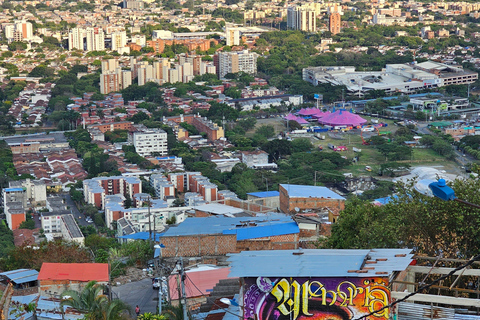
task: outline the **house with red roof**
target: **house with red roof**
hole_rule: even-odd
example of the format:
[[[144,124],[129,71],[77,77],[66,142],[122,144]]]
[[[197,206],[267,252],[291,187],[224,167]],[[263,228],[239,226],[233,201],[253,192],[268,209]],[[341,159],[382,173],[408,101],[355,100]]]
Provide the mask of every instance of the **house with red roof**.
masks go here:
[[[38,276],[39,292],[41,296],[59,298],[63,291],[70,290],[81,291],[89,281],[96,281],[100,284],[107,285],[109,280],[109,271],[108,264],[104,263],[43,263]]]

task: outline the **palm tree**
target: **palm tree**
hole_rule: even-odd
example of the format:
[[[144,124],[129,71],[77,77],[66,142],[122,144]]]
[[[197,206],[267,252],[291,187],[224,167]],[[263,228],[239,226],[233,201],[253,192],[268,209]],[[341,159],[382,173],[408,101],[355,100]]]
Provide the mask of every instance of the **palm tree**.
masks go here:
[[[164,315],[166,319],[171,320],[190,320],[188,319],[184,319],[183,308],[183,306],[180,302],[180,304],[176,306],[170,305],[164,307],[161,314],[163,317]]]
[[[99,284],[95,281],[90,281],[80,293],[74,290],[67,290],[62,293],[62,306],[69,306],[77,310],[86,314],[86,318],[90,320],[113,320],[120,319],[122,314],[126,311],[130,314],[130,309],[124,302],[117,300],[110,301],[103,293],[105,286]]]

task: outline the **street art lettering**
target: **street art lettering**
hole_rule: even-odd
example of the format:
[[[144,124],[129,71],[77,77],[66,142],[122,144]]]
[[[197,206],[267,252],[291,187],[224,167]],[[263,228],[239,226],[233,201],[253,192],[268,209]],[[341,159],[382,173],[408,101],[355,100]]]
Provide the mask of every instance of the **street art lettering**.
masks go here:
[[[390,292],[388,286],[388,280],[384,278],[351,278],[347,279],[337,278],[277,278],[272,280],[260,277],[261,278],[245,278],[244,311],[245,319],[266,320],[347,320],[376,311],[388,305],[390,298]],[[371,318],[376,320],[389,319],[389,310],[385,309],[374,314]]]

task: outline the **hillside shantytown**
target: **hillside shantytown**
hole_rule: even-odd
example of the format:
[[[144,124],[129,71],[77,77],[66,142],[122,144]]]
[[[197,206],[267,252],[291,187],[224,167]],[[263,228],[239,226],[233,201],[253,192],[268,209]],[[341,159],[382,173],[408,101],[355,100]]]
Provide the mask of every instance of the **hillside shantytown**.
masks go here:
[[[480,319],[480,230],[480,178],[480,81],[480,4],[470,1],[388,1],[384,0],[296,1],[208,0],[41,1],[2,0],[0,10],[0,319],[181,320],[452,319]]]

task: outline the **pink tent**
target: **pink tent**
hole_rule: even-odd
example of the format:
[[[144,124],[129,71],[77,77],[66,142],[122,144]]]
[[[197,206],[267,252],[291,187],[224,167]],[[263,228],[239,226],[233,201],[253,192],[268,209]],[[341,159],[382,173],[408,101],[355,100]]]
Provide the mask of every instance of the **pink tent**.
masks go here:
[[[319,109],[318,112],[314,114],[311,115],[313,119],[314,118],[318,119],[321,118],[324,116],[329,114],[330,113],[320,111]]]
[[[284,118],[287,120],[296,120],[297,118],[298,117],[290,113]]]
[[[304,119],[300,117],[296,117],[298,118],[293,121],[295,121],[301,125],[304,124],[309,124],[309,122]]]
[[[349,126],[355,126],[362,125],[368,121],[357,115],[351,113],[351,112],[344,110],[338,110],[334,112],[326,115],[319,119],[318,122],[325,125],[338,126],[342,125]]]
[[[310,116],[322,111],[318,110],[320,109],[314,108],[307,108],[305,109],[301,109],[298,113],[298,115],[303,116]]]

